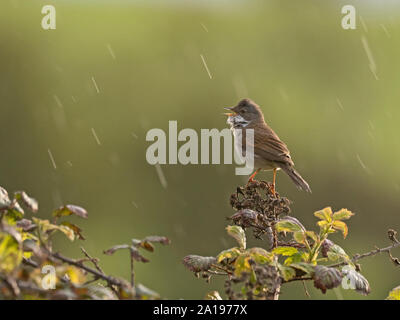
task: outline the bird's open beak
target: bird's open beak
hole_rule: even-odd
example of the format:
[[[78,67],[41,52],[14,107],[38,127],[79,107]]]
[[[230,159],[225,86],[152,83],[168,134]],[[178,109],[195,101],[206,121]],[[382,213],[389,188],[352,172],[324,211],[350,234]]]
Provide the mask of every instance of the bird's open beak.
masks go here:
[[[237,113],[232,109],[235,107],[225,107],[223,108],[232,112],[228,113],[223,113],[224,115],[229,116],[233,116]]]

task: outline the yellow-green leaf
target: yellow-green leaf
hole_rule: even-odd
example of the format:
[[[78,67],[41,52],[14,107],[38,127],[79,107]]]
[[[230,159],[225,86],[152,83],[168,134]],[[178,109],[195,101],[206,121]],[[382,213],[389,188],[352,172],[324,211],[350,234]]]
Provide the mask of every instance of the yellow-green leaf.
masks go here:
[[[249,262],[250,258],[248,255],[239,255],[235,261],[234,267],[235,271],[234,272],[236,276],[240,276],[243,272],[248,273],[251,271],[251,266]]]
[[[322,220],[329,222],[333,221],[332,220],[332,211],[331,207],[327,207],[323,209],[318,211],[314,212],[314,215]]]
[[[240,247],[240,248],[245,249],[246,247],[246,236],[244,230],[239,226],[227,226],[226,229],[229,235],[233,237],[238,243]]]
[[[273,261],[274,255],[273,253],[269,252],[262,248],[257,247],[253,247],[255,248],[252,248],[247,251],[255,262],[259,264],[271,263]]]
[[[301,231],[302,232],[295,232],[293,233],[293,237],[295,241],[301,244],[305,243],[306,238],[306,234],[305,233]]]
[[[336,220],[338,221],[334,221],[332,227],[336,230],[342,231],[343,235],[343,236],[345,239],[348,233],[348,229],[346,223],[342,222],[344,221]]]
[[[306,231],[306,235],[313,240],[313,241],[318,242],[318,237],[315,233],[314,231]]]
[[[23,252],[21,246],[15,238],[9,234],[4,233],[0,233],[0,271],[8,273],[12,271],[22,262]]]
[[[207,293],[205,297],[205,300],[223,300],[220,295],[218,291],[212,291],[208,293]]]
[[[387,296],[386,300],[400,300],[400,286],[396,287],[390,291],[388,297]]]
[[[236,258],[239,254],[240,256],[240,252],[238,248],[234,247],[235,248],[228,249],[221,252],[217,257],[217,262],[219,263],[226,259],[231,259]]]
[[[332,220],[345,220],[350,218],[355,214],[353,213],[347,209],[344,208],[334,213],[332,218],[334,219]]]
[[[278,268],[282,277],[285,281],[287,281],[295,277],[296,276],[296,272],[293,268],[279,264],[278,263]]]
[[[294,263],[290,265],[293,268],[300,270],[304,272],[308,275],[312,275],[314,272],[314,270],[315,266],[311,264],[303,262],[297,262],[299,263]]]
[[[301,227],[301,226],[294,222],[289,220],[282,219],[275,224],[275,227],[276,231],[281,232],[303,232],[303,230]]]
[[[287,246],[280,246],[282,247],[277,247],[272,250],[272,253],[279,254],[285,256],[291,256],[298,252],[298,250],[296,248]]]

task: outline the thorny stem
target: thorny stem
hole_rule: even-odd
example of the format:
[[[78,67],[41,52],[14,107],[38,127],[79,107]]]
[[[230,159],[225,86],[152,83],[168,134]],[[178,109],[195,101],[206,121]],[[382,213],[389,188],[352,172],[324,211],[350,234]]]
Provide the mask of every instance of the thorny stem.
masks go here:
[[[96,258],[94,258],[88,254],[88,252],[83,248],[85,247],[82,247],[80,248],[83,253],[93,264],[98,271],[104,275],[106,274],[104,272],[98,263],[98,259]],[[118,295],[118,293],[111,283],[107,282],[108,287],[116,294]],[[93,280],[86,283],[87,284],[95,281],[99,279],[98,275],[97,277],[96,275]]]
[[[103,273],[102,273],[95,269],[86,266],[81,263],[69,258],[64,256],[59,253],[53,253],[49,251],[48,252],[49,256],[56,259],[64,262],[78,267],[106,281],[110,284],[115,285],[119,287],[126,287],[127,283],[117,278],[110,276],[108,276]]]
[[[400,246],[400,242],[396,242],[391,245],[387,247],[383,248],[376,248],[376,249],[369,252],[364,253],[360,255],[361,254],[357,254],[350,260],[353,262],[355,262],[366,257],[373,256],[380,253],[385,252],[391,253],[390,252],[390,250]],[[335,264],[328,266],[331,267],[336,267],[347,264],[346,262],[342,262],[340,263]]]
[[[135,278],[134,263],[134,259],[133,252],[134,251],[130,250],[131,269],[131,285],[133,289],[135,286]]]

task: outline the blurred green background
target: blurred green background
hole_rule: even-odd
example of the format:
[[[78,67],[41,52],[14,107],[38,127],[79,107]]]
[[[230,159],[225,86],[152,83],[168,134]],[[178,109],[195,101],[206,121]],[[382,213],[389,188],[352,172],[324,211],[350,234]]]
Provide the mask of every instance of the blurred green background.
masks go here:
[[[267,121],[289,146],[297,168],[310,184],[313,191],[311,195],[297,190],[286,175],[279,173],[277,189],[293,201],[292,213],[309,228],[316,228],[313,212],[329,205],[336,209],[345,207],[357,213],[349,222],[350,233],[346,241],[338,234],[331,238],[344,247],[350,255],[388,245],[387,228],[400,229],[400,141],[400,79],[400,6],[393,1],[260,1],[40,1],[2,0],[0,6],[0,149],[0,184],[11,192],[22,189],[38,199],[41,207],[39,216],[46,219],[55,207],[67,203],[83,206],[89,211],[89,220],[80,222],[87,240],[81,244],[92,254],[99,257],[106,272],[129,278],[129,258],[123,251],[111,257],[102,255],[102,250],[116,244],[129,242],[131,238],[155,234],[168,236],[173,242],[169,247],[159,247],[149,256],[151,263],[137,267],[137,280],[168,298],[202,299],[207,291],[222,290],[222,282],[216,278],[209,284],[195,278],[180,262],[186,254],[215,255],[235,242],[225,234],[226,217],[234,213],[229,204],[229,196],[247,177],[234,176],[234,165],[162,165],[167,187],[161,184],[155,167],[146,163],[145,152],[150,143],[145,141],[146,132],[153,127],[168,130],[168,120],[178,120],[178,128],[226,128],[222,107],[234,105],[240,98],[249,97],[261,105]],[[362,260],[362,272],[371,283],[370,299],[384,299],[391,288],[400,284],[400,272],[385,255]],[[357,8],[357,30],[344,30],[341,26],[341,7],[351,3]],[[41,28],[42,5],[54,4],[57,11],[57,29],[46,31]],[[312,299],[365,298],[355,293],[343,289],[323,295],[308,283]],[[307,299],[301,283],[284,287],[281,299]],[[59,237],[56,246],[72,257],[80,256],[79,245]],[[205,58],[212,77],[208,76],[200,56]],[[262,173],[259,178],[271,179],[270,173]],[[260,241],[252,240],[250,245],[263,245]],[[56,168],[52,164],[49,151],[54,159]]]

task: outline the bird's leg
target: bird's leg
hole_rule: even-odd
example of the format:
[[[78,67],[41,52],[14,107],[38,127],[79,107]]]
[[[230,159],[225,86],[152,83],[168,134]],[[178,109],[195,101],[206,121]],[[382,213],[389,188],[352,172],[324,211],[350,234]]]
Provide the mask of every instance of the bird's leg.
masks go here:
[[[271,190],[274,196],[275,196],[275,192],[276,176],[277,170],[275,167],[273,170],[273,179],[272,186]]]
[[[253,180],[254,178],[261,169],[262,168],[258,168],[250,177],[247,183],[247,185],[255,180]]]

